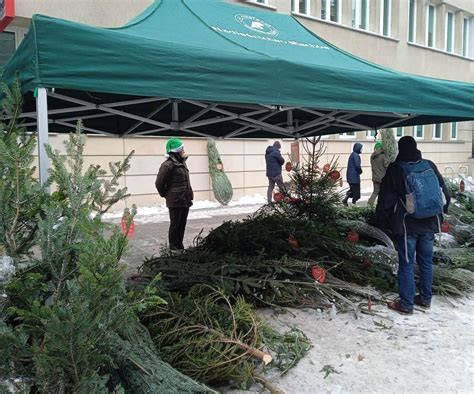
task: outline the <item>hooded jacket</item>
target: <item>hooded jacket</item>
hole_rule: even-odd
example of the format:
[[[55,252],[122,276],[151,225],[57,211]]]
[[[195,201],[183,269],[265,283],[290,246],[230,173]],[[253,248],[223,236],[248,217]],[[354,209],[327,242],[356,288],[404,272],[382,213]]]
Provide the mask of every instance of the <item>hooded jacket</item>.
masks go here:
[[[360,176],[361,172],[362,174],[361,161],[360,155],[362,148],[362,143],[354,143],[353,151],[350,156],[348,161],[347,174],[347,183],[361,183]]]
[[[165,198],[167,207],[173,208],[182,207],[189,207],[193,205],[192,201],[194,196],[189,177],[189,171],[185,163],[186,159],[179,154],[174,153],[170,153],[168,159],[162,163],[156,178],[155,186],[160,196]]]
[[[266,167],[266,177],[275,177],[282,174],[282,166],[284,163],[284,159],[279,151],[280,150],[273,146],[268,146],[265,153]]]
[[[387,168],[385,164],[385,152],[381,149],[377,149],[372,153],[370,161],[371,161],[372,175],[372,181],[374,182],[381,183],[384,176],[386,172]]]
[[[395,236],[405,235],[405,227],[406,229],[406,234],[432,234],[440,232],[439,225],[443,220],[442,215],[420,219],[416,219],[407,214],[404,207],[406,191],[404,174],[399,162],[416,162],[423,159],[421,153],[416,147],[416,142],[410,137],[411,140],[404,140],[404,136],[399,142],[399,153],[395,162],[390,164],[382,181],[376,209],[376,214],[378,226],[383,229],[389,228]],[[440,186],[446,199],[446,204],[444,207],[444,213],[447,213],[450,201],[450,193],[444,182],[443,178],[439,172],[435,164],[428,160],[427,161],[437,176]]]

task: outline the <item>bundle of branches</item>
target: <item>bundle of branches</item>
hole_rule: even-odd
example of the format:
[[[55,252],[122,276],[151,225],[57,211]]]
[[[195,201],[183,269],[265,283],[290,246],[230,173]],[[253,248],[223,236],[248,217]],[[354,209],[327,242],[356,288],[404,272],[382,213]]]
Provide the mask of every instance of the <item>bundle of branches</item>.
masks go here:
[[[398,154],[398,146],[393,129],[384,129],[380,131],[383,149],[385,153],[385,166],[388,167],[388,165],[395,161]]]
[[[363,221],[369,224],[373,223],[375,219],[375,205],[368,205],[365,207],[355,205],[346,206],[338,207],[337,216],[342,219]]]
[[[218,201],[224,206],[228,204],[231,200],[233,195],[233,190],[232,185],[228,177],[224,171],[224,167],[219,153],[217,149],[215,141],[212,139],[208,139],[208,143],[207,150],[208,148],[209,171],[212,183],[213,192],[216,199]]]
[[[150,304],[162,303],[161,299],[153,293],[144,293],[138,297],[130,298],[125,290],[120,259],[127,246],[126,237],[101,221],[100,214],[126,195],[126,189],[118,189],[119,179],[129,167],[131,154],[124,161],[110,164],[112,176],[105,180],[100,179],[106,172],[94,165],[84,170],[82,154],[85,142],[80,124],[77,131],[66,143],[67,158],[47,146],[47,152],[52,163],[49,182],[56,184],[57,192],[53,197],[37,191],[42,190],[30,177],[29,158],[14,161],[0,155],[0,177],[5,184],[18,184],[12,204],[1,204],[9,212],[2,212],[3,229],[13,225],[15,233],[0,239],[1,247],[13,256],[17,263],[15,275],[5,284],[6,299],[0,311],[0,380],[15,384],[19,378],[23,385],[18,391],[49,392],[95,392],[118,391],[128,388],[136,392],[163,392],[172,389],[185,392],[209,392],[206,387],[181,374],[159,359],[151,341],[136,317],[136,311]],[[3,142],[2,149],[8,149],[13,158],[14,141],[18,143],[20,152],[26,140],[22,136],[22,125],[15,125],[9,133],[0,133]],[[13,118],[21,112],[21,101],[14,101],[15,97],[21,97],[20,86],[15,84],[16,93],[5,94],[7,102],[2,104]],[[39,248],[41,259],[28,258],[32,246]],[[140,343],[135,347],[131,346],[131,339]],[[23,152],[31,155],[30,145]],[[21,225],[15,226],[21,218]]]
[[[474,288],[474,272],[460,268],[451,269],[453,268],[436,267],[434,272],[433,285],[433,291],[438,294],[446,296],[463,296]]]
[[[474,272],[474,247],[467,248],[461,247],[463,248],[454,248],[439,250],[435,252],[434,257],[434,263],[448,268],[462,268]]]
[[[146,260],[141,268],[142,276],[151,278],[158,272],[162,274],[162,283],[168,290],[186,293],[195,284],[207,284],[221,287],[229,295],[241,295],[249,302],[257,306],[268,305],[276,305],[286,307],[300,307],[327,308],[336,303],[341,309],[352,309],[357,311],[356,305],[347,298],[348,294],[366,297],[380,298],[379,294],[370,287],[361,287],[355,283],[370,285],[377,278],[381,280],[391,274],[390,269],[381,265],[368,263],[360,250],[347,245],[348,249],[360,252],[359,262],[355,262],[347,257],[336,262],[330,259],[322,258],[315,260],[287,257],[271,258],[262,254],[254,256],[237,256],[230,254],[218,254],[209,250],[196,248],[175,256],[166,254]],[[317,282],[311,275],[312,266],[317,266],[328,270],[324,283]],[[307,249],[307,253],[315,253],[316,249]]]
[[[300,331],[280,335],[258,317],[252,306],[239,297],[230,297],[217,288],[200,285],[192,288],[186,296],[172,293],[165,297],[167,304],[157,306],[144,312],[141,317],[142,321],[148,328],[161,357],[183,373],[198,380],[212,385],[233,384],[246,389],[254,381],[258,366],[272,363],[272,356],[264,347],[263,337],[268,338],[267,348],[274,354],[278,365],[284,370],[297,363],[311,347],[309,340]],[[293,341],[288,340],[287,336],[293,336]]]

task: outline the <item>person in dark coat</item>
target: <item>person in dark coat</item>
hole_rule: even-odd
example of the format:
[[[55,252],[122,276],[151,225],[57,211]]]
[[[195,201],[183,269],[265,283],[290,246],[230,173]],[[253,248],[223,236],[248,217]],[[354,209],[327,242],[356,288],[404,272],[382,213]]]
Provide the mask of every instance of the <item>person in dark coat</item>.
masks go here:
[[[422,156],[413,137],[405,136],[400,139],[398,143],[399,153],[395,162],[390,164],[382,181],[376,212],[376,216],[379,227],[385,230],[389,229],[394,236],[399,258],[398,278],[399,284],[399,299],[389,302],[388,307],[404,314],[413,314],[414,304],[426,308],[430,307],[432,295],[433,269],[432,264],[433,254],[434,234],[440,232],[440,224],[443,219],[441,215],[418,219],[408,215],[405,209],[406,199],[405,175],[400,163],[415,163],[422,160]],[[443,210],[447,214],[450,201],[450,194],[435,164],[428,160],[429,166],[433,169],[446,200]],[[418,286],[419,294],[415,296],[414,260],[419,264],[420,278]]]
[[[349,198],[352,198],[352,203],[355,204],[360,198],[360,182],[361,184],[360,174],[362,174],[361,160],[360,155],[363,147],[361,143],[355,143],[353,147],[353,151],[350,156],[348,161],[347,174],[347,181],[350,187],[343,201],[344,205],[348,205],[347,202]]]
[[[194,195],[190,182],[189,171],[186,165],[186,158],[183,143],[178,138],[173,138],[167,141],[166,147],[167,159],[161,165],[155,181],[156,188],[160,196],[166,199],[166,204],[169,210],[170,221],[169,234],[169,247],[173,250],[179,250],[184,249],[183,241],[187,219]]]
[[[277,184],[280,191],[284,194],[286,194],[286,189],[283,182],[282,171],[282,166],[284,163],[284,159],[280,152],[281,146],[280,142],[276,141],[272,145],[267,147],[265,154],[266,166],[266,175],[268,179],[269,183],[267,191],[267,198],[269,203],[271,203],[274,189],[275,183]]]

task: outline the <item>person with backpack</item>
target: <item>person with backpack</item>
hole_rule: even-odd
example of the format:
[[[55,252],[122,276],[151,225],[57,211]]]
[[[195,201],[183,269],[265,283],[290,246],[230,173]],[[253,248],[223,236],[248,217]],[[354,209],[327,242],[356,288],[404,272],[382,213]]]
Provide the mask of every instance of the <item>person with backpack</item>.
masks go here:
[[[183,241],[189,210],[193,203],[193,191],[190,182],[189,171],[186,165],[187,158],[184,149],[184,144],[177,138],[172,138],[167,141],[166,148],[166,155],[167,159],[161,165],[155,181],[155,186],[160,196],[166,199],[166,204],[168,208],[170,220],[169,235],[169,248],[172,250],[180,250],[184,249]]]
[[[267,147],[265,154],[266,168],[266,175],[268,179],[269,183],[267,191],[267,195],[268,203],[271,203],[275,184],[276,183],[281,193],[286,194],[286,187],[284,186],[282,174],[282,166],[284,163],[284,159],[280,153],[281,145],[279,141],[275,141],[272,145]]]
[[[387,167],[386,162],[386,156],[381,141],[375,142],[374,151],[370,158],[372,173],[373,188],[373,192],[368,201],[368,205],[373,205],[378,196],[380,190],[380,186],[383,178],[386,172]]]
[[[363,147],[361,143],[355,143],[353,147],[353,151],[350,156],[348,162],[347,173],[346,177],[350,187],[342,203],[347,206],[348,204],[348,199],[352,197],[352,203],[355,204],[360,198],[360,186],[361,180],[360,176],[362,173],[361,161],[360,154]]]
[[[411,315],[415,304],[424,308],[429,308],[431,304],[433,277],[433,255],[434,235],[439,232],[443,212],[447,213],[450,200],[450,194],[435,164],[428,160],[423,159],[414,138],[410,136],[404,136],[398,142],[399,153],[395,162],[390,164],[382,181],[376,212],[377,221],[382,229],[390,229],[395,239],[399,261],[398,273],[399,293],[399,298],[388,303],[388,307],[402,314]],[[414,268],[415,258],[419,268],[420,275],[417,295],[415,285]]]

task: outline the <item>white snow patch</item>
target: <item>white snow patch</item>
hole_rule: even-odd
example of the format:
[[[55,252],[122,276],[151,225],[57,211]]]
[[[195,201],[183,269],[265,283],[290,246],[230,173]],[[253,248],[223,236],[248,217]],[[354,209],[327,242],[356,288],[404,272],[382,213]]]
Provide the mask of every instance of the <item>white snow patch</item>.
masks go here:
[[[220,203],[206,200],[194,202],[190,210],[188,217],[189,220],[210,218],[214,216],[240,215],[241,214],[252,213],[266,203],[265,197],[256,194],[253,196],[246,196],[237,200],[233,200],[226,206],[222,206]],[[156,207],[138,207],[134,221],[138,223],[156,223],[169,221],[169,215],[167,207],[164,204]],[[118,222],[123,214],[122,210],[117,212],[107,213],[102,216],[105,221]]]

